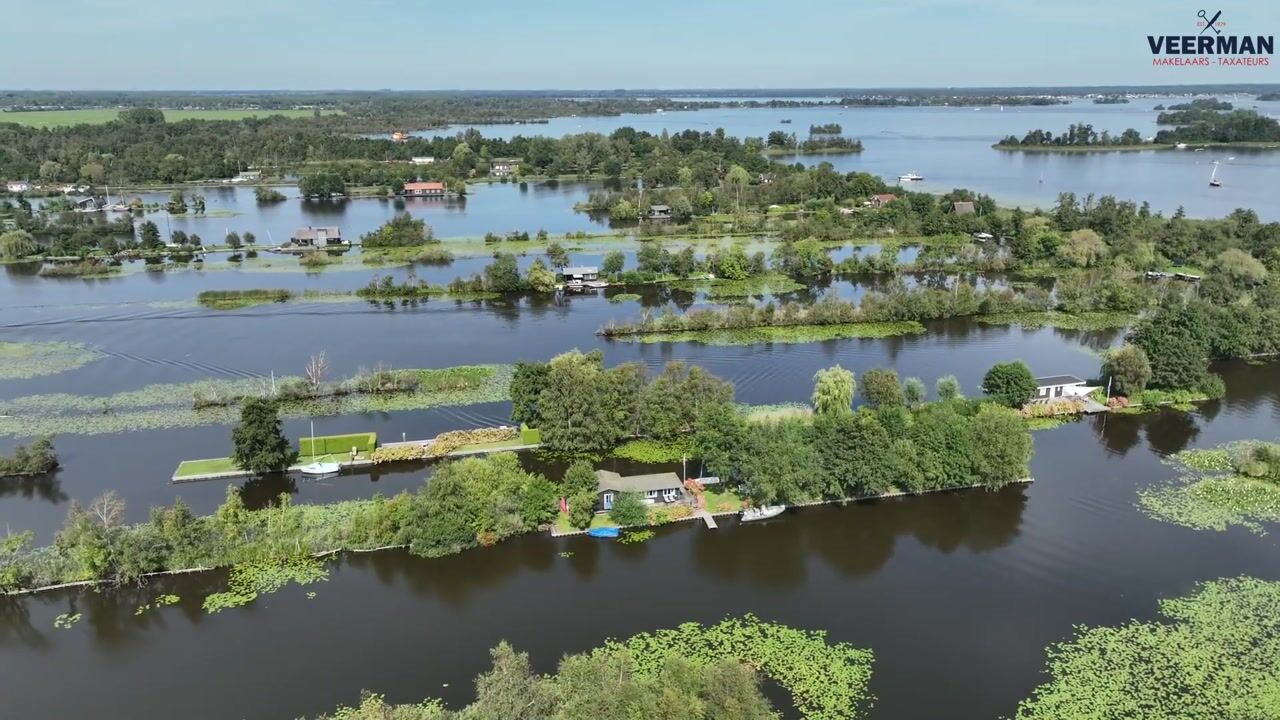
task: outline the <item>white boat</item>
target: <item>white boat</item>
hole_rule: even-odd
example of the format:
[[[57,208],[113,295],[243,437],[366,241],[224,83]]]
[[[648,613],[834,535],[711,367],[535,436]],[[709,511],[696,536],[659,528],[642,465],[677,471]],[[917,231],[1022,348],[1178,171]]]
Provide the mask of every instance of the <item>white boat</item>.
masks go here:
[[[909,172],[898,177],[899,182],[914,182],[923,181],[924,177],[913,172]]]
[[[320,459],[305,465],[299,467],[298,470],[304,475],[315,477],[334,475],[339,473],[341,469],[340,463],[328,461],[329,455],[323,455]],[[312,421],[310,430],[313,450],[315,445],[314,426],[314,421]]]
[[[317,461],[299,467],[299,471],[304,475],[315,477],[334,475],[340,473],[341,467],[339,463],[328,461]]]
[[[1209,182],[1209,187],[1221,187],[1222,183],[1216,176],[1217,171],[1219,163],[1216,161],[1212,162],[1213,168]]]
[[[744,522],[763,520],[778,516],[786,510],[786,505],[767,505],[759,507],[750,507],[743,510],[741,516],[741,521]]]
[[[1183,142],[1180,142],[1175,144],[1175,149],[1179,149],[1179,150],[1187,148],[1187,144]]]

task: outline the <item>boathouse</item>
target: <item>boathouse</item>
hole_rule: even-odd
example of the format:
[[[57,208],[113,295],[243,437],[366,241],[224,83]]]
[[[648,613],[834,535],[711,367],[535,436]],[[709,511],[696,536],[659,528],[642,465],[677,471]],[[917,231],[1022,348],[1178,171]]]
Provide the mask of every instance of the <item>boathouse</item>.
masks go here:
[[[417,182],[405,183],[402,194],[411,197],[443,197],[446,193],[446,188],[443,182],[432,181],[430,182]]]
[[[638,493],[648,504],[679,502],[685,498],[684,486],[675,472],[658,473],[632,476],[623,476],[618,473],[606,470],[596,470],[598,488],[598,509],[606,512],[612,509],[614,501],[619,494],[629,492]]]

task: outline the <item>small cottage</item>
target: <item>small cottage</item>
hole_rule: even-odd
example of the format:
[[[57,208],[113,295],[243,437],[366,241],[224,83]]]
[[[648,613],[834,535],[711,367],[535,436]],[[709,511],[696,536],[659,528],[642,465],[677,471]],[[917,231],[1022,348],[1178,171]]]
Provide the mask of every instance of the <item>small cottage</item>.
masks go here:
[[[405,183],[402,194],[409,197],[443,197],[446,193],[446,188],[443,182],[435,181],[430,182],[417,182]]]
[[[1088,395],[1094,388],[1087,386],[1084,380],[1071,375],[1056,375],[1036,378],[1037,390],[1031,401],[1044,401],[1062,398],[1076,398]]]
[[[606,512],[612,509],[614,501],[619,494],[629,492],[637,493],[649,504],[663,503],[668,504],[685,500],[684,486],[678,475],[673,472],[660,473],[632,476],[622,476],[618,473],[606,470],[596,470],[598,488],[599,509]]]
[[[516,159],[494,159],[490,165],[490,175],[501,178],[513,176],[518,169],[520,160]]]
[[[666,205],[652,205],[650,208],[648,217],[652,220],[657,220],[670,219],[672,216],[672,210],[670,206]]]
[[[875,208],[881,208],[887,205],[897,199],[896,195],[888,193],[880,194],[872,195],[870,199],[870,205]]]
[[[315,248],[341,246],[347,244],[342,238],[340,228],[335,226],[327,226],[323,227],[308,227],[295,231],[291,239],[291,244],[298,248]]]
[[[558,274],[560,281],[568,283],[579,283],[599,280],[599,268],[595,266],[575,266],[562,268]]]

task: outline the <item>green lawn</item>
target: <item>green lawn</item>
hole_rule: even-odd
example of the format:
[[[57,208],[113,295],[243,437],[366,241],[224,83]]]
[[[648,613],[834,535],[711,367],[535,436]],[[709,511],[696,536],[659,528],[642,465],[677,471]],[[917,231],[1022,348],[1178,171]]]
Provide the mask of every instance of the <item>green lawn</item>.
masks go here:
[[[81,124],[100,124],[116,119],[121,108],[95,108],[91,109],[57,110],[0,113],[0,123],[16,123],[40,128],[66,126]],[[240,109],[192,110],[175,110],[163,109],[166,120],[172,122],[191,119],[212,120],[236,120],[252,117],[265,117],[275,115],[282,115],[290,117],[306,117],[312,115],[313,110],[262,110]]]
[[[232,458],[215,458],[211,459],[204,459],[183,461],[179,466],[173,477],[177,479],[207,474],[239,471],[239,468]]]
[[[577,532],[578,530],[569,523],[569,517],[568,513],[560,512],[557,517],[555,524],[555,529],[557,533],[562,533]],[[615,527],[618,525],[613,522],[607,513],[598,513],[593,516],[592,521],[588,529],[607,527]]]
[[[737,495],[730,491],[712,489],[718,487],[714,485],[707,488],[704,492],[707,512],[714,513],[740,511],[743,507],[743,502]]]

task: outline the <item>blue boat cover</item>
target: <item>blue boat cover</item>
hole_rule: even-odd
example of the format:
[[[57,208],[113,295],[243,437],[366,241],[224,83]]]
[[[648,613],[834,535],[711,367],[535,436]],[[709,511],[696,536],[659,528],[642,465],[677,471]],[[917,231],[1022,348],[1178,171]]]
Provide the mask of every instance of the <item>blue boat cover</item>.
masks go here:
[[[615,538],[619,536],[619,529],[615,527],[601,527],[599,528],[594,528],[587,531],[588,536],[603,538]]]

